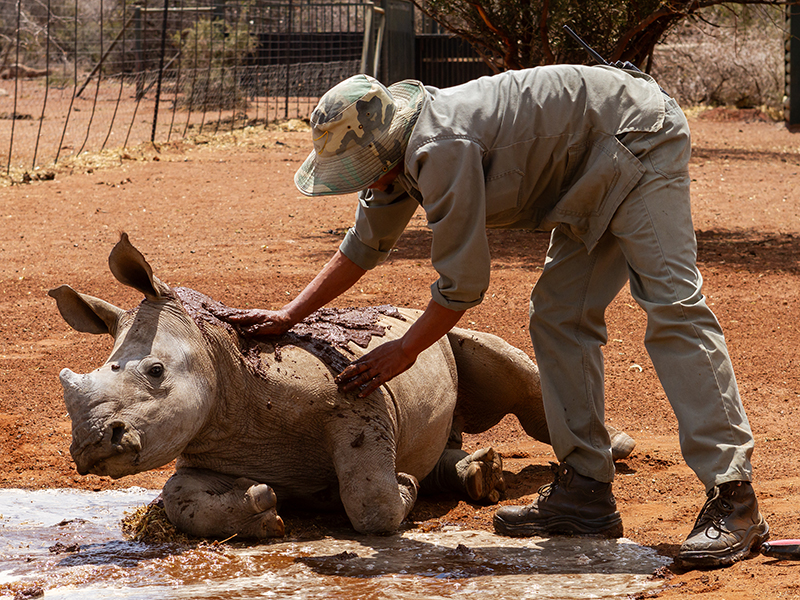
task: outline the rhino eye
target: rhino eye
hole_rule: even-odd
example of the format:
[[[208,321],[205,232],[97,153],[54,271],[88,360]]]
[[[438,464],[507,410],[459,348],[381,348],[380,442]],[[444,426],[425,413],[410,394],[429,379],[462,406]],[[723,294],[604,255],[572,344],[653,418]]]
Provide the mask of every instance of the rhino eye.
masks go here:
[[[148,369],[148,375],[154,378],[159,378],[163,375],[164,369],[163,364],[157,363],[153,365]]]

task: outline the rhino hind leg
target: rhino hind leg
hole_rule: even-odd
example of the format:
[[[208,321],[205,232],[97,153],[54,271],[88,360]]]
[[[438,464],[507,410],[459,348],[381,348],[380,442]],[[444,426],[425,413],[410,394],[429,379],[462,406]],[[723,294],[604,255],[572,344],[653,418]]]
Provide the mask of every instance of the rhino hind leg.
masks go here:
[[[447,492],[454,492],[477,502],[497,503],[506,487],[501,456],[491,448],[481,449],[471,454],[456,448],[446,448],[442,454],[437,464],[432,471],[420,484],[421,493],[428,494]]]
[[[199,469],[181,469],[168,480],[163,489],[163,496],[166,513],[171,522],[180,530],[195,537],[226,539],[232,536],[249,539],[259,539],[284,536],[284,523],[276,511],[277,498],[273,490],[265,484],[246,478],[237,478]]]
[[[507,414],[515,415],[523,429],[532,438],[547,444],[551,443],[542,397],[538,366],[521,350],[512,346],[493,334],[454,328],[448,335],[457,365],[459,381],[459,395],[454,417],[454,426],[465,433],[481,433],[496,425]],[[630,455],[635,445],[634,439],[624,432],[607,425],[614,460],[621,460]]]

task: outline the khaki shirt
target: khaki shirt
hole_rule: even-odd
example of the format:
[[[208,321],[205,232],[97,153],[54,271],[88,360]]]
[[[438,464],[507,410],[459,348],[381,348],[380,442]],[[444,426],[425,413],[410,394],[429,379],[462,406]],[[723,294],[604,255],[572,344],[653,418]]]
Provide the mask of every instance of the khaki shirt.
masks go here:
[[[664,125],[665,96],[651,76],[604,66],[559,65],[512,71],[445,89],[426,87],[427,96],[405,152],[404,172],[390,193],[368,190],[360,192],[355,224],[348,232],[339,250],[361,267],[369,270],[386,258],[420,203],[433,233],[431,259],[440,277],[431,287],[433,299],[444,306],[459,311],[481,303],[490,281],[490,256],[485,228],[521,228],[548,230],[563,223],[591,250],[605,230],[613,214],[644,173],[644,166],[616,137],[629,132],[656,132]]]

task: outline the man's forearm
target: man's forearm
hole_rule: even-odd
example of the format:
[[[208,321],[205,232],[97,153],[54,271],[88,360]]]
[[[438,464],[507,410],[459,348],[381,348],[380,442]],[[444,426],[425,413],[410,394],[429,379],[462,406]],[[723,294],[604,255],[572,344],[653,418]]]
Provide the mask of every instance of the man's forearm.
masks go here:
[[[284,306],[284,309],[294,323],[298,322],[351,288],[366,272],[343,254],[337,250],[336,254],[323,268],[319,273],[304,289],[300,294]]]
[[[431,300],[426,309],[420,317],[409,329],[402,338],[402,347],[405,354],[414,359],[423,351],[432,345],[451,330],[458,322],[465,312],[449,309]]]

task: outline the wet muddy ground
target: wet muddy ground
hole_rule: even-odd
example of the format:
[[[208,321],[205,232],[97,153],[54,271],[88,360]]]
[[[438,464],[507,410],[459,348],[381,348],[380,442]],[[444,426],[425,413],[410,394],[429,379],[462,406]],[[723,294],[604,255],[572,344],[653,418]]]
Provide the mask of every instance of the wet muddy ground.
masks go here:
[[[77,474],[69,458],[70,429],[57,375],[64,366],[83,373],[100,365],[109,354],[111,339],[73,332],[61,320],[46,290],[64,283],[128,309],[138,303],[137,293],[116,283],[107,268],[107,255],[123,229],[169,285],[191,287],[231,306],[277,307],[299,291],[332,255],[354,217],[354,196],[308,199],[296,192],[291,177],[311,147],[307,132],[275,129],[216,140],[139,149],[103,159],[103,169],[86,161],[45,181],[0,189],[0,486],[6,488],[80,488],[88,491],[139,486],[157,490],[170,473],[169,468],[116,481]],[[800,139],[780,124],[730,119],[718,111],[711,119],[693,115],[693,209],[706,294],[725,330],[740,388],[756,438],[754,483],[774,538],[800,537],[800,478],[798,472],[800,376],[798,372],[800,257]],[[704,500],[702,487],[680,457],[676,423],[643,346],[645,315],[624,291],[608,310],[609,342],[605,349],[609,422],[637,438],[635,454],[619,465],[614,488],[628,538],[671,558],[688,532]],[[465,314],[461,326],[490,331],[532,354],[527,331],[527,298],[540,270],[547,244],[546,234],[517,231],[492,231],[493,278],[485,303]],[[430,236],[421,213],[416,215],[389,260],[336,302],[337,307],[391,304],[424,309],[435,274],[429,264]],[[657,597],[673,598],[702,593],[707,600],[800,597],[800,564],[760,556],[722,571],[674,573]],[[539,486],[550,481],[550,448],[527,439],[514,421],[506,420],[485,434],[466,439],[468,450],[491,444],[503,454],[510,485],[503,503],[530,502]],[[493,508],[438,497],[420,502],[410,517],[409,527],[424,534],[453,526],[490,531]],[[288,528],[324,529],[336,519],[287,520]]]
[[[33,597],[43,591],[46,598],[163,600],[175,598],[210,599],[284,598],[327,599],[379,598],[403,600],[480,597],[495,600],[521,598],[620,598],[657,589],[663,581],[651,575],[670,561],[650,549],[625,540],[555,539],[511,539],[454,526],[426,532],[411,527],[393,536],[360,536],[345,528],[330,527],[326,535],[301,534],[266,543],[137,543],[120,537],[119,520],[126,511],[150,501],[156,492],[138,489],[94,493],[76,490],[0,490],[0,499],[6,511],[1,520],[4,542],[0,550],[0,594],[13,593],[15,597]]]

